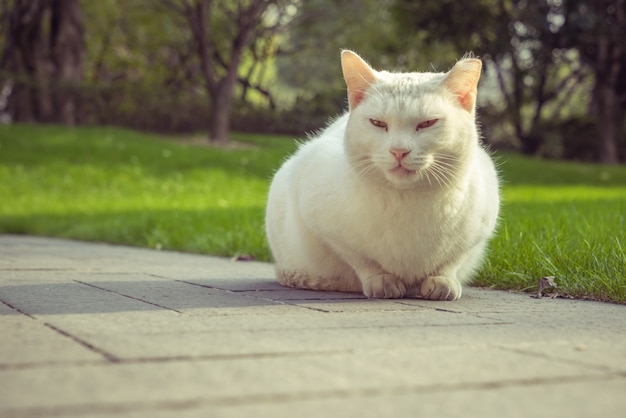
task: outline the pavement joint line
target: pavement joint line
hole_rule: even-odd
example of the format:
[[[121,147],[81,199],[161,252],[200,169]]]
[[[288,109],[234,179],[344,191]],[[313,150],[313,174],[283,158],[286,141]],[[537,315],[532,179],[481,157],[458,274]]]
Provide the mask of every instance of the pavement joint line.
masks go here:
[[[158,274],[145,272],[144,274],[150,277],[154,277],[156,278],[168,280],[172,280],[172,278],[170,277],[163,276]],[[174,281],[180,281],[175,279],[174,279]],[[130,274],[132,274],[131,272]]]
[[[318,312],[327,313],[331,313],[331,311],[321,309],[307,306],[301,306],[296,304],[290,303],[283,299],[275,299],[264,297],[260,297],[251,293],[255,292],[253,290],[247,291],[238,291],[238,292],[228,289],[224,289],[208,285],[197,283],[191,282],[184,280],[175,279],[176,282],[178,282],[209,289],[224,291],[230,293],[236,293],[244,296],[250,299],[259,300],[276,303],[281,305],[290,306],[311,310]],[[313,299],[316,300],[324,300],[322,299]],[[276,290],[282,290],[281,288]],[[296,299],[292,299],[293,302]]]
[[[559,384],[568,384],[594,381],[598,382],[609,381],[623,378],[623,375],[617,373],[604,375],[584,374],[573,376],[562,376],[501,380],[495,380],[480,382],[464,382],[449,384],[443,383],[431,385],[426,384],[408,385],[392,387],[378,387],[351,389],[318,390],[312,391],[291,393],[261,394],[257,395],[249,394],[245,396],[225,396],[205,401],[210,405],[224,405],[229,406],[247,404],[254,404],[323,399],[344,399],[358,397],[376,397],[396,395],[427,394],[476,390],[494,390],[513,387],[535,386]]]
[[[333,313],[331,311],[313,307],[309,306],[305,306],[299,305],[295,303],[289,303],[289,300],[274,299],[270,298],[253,296],[255,295],[244,294],[244,296],[252,299],[276,303],[281,305],[294,307],[302,309],[309,310],[326,314]],[[295,300],[291,300],[292,302]]]
[[[563,358],[556,355],[554,356],[526,349],[513,347],[502,345],[498,345],[497,347],[503,350],[513,352],[519,354],[551,361],[555,361],[561,363],[595,369],[603,372],[614,373],[618,375],[622,374],[622,375],[626,376],[626,370],[617,370],[609,366],[601,365],[582,361]]]
[[[383,329],[414,329],[415,325],[392,325],[386,324],[373,326],[371,325],[354,325],[346,326],[342,325],[330,326],[329,324],[325,324],[323,328],[315,327],[308,328],[308,329],[341,330],[372,329],[376,330]],[[516,324],[513,322],[482,322],[478,323],[462,323],[444,324],[430,323],[420,324],[420,328],[451,327],[470,327],[491,326],[514,325]],[[282,333],[286,332],[290,333],[300,331],[303,329],[296,327],[264,328],[257,327],[252,329],[245,329],[245,331],[254,333],[257,332],[267,332]],[[222,329],[220,330],[214,330],[210,333],[219,334],[237,332],[242,330],[232,330]],[[345,313],[340,311],[331,311],[329,312],[322,312],[332,315]]]
[[[75,342],[87,349],[98,354],[102,356],[107,360],[112,363],[119,363],[120,359],[116,356],[68,332],[54,325],[47,322],[43,322],[43,325],[58,333],[58,334],[70,339]]]
[[[281,288],[278,288],[274,289],[230,289],[230,291],[234,293],[251,292],[261,292],[259,291],[268,292],[280,292],[286,290],[286,289]],[[224,290],[229,290],[227,289],[221,289]]]
[[[262,359],[281,358],[304,357],[312,357],[333,355],[340,354],[350,354],[354,352],[354,349],[334,349],[336,350],[302,351],[266,352],[231,354],[216,354],[210,355],[188,356],[149,357],[144,357],[120,359],[119,364],[141,364],[164,363],[203,362],[224,361],[235,361],[245,359]]]
[[[300,351],[243,353],[239,354],[225,354],[203,355],[147,357],[127,358],[116,358],[115,365],[179,363],[190,363],[224,361],[235,361],[249,359],[260,359],[325,356],[339,354],[350,354],[354,352],[354,349],[334,349],[336,350]],[[0,364],[0,370],[16,370],[39,369],[64,367],[73,366],[81,367],[96,366],[109,366],[111,362],[107,359],[106,361],[100,360],[64,362],[57,362],[51,361],[43,363],[28,363]]]
[[[271,301],[284,304],[285,305],[296,307],[323,313],[327,314],[330,313],[334,313],[331,311],[327,310],[310,306],[306,306],[300,305],[296,303],[291,303],[281,300],[276,300],[261,298],[256,298],[258,299]],[[310,302],[312,300],[305,300],[305,302],[308,301]]]
[[[31,319],[40,322],[44,326],[52,330],[58,334],[70,339],[87,349],[100,355],[110,362],[118,362],[118,358],[112,354],[105,351],[84,340],[65,331],[47,322],[43,321],[36,316],[32,315],[5,301],[0,299],[1,304],[2,303],[11,309]]]
[[[190,281],[181,279],[173,279],[174,281],[183,283],[195,286],[219,290],[231,291],[232,290],[228,289],[221,288],[207,284],[204,284]]]
[[[206,401],[202,399],[187,399],[189,400],[147,402],[135,401],[108,403],[96,403],[65,405],[42,407],[33,407],[14,409],[2,409],[0,406],[0,416],[5,417],[19,418],[22,417],[28,418],[35,417],[53,417],[60,416],[65,417],[76,416],[80,416],[93,413],[113,415],[128,413],[155,412],[161,412],[165,411],[178,412],[191,409],[205,405]]]
[[[1,299],[0,298],[0,302],[4,304],[6,306],[22,315],[34,320],[38,320],[36,317],[24,311],[23,311],[17,307]]]
[[[428,303],[420,304],[409,303],[401,300],[390,300],[391,302],[402,305],[406,306],[423,308],[430,309],[437,311],[458,314],[466,314],[466,312],[461,311],[452,309],[448,309],[437,307],[431,307],[426,304]],[[416,298],[412,300],[427,302],[425,299]]]
[[[4,267],[4,268],[0,267],[0,271],[44,271],[42,272],[51,271],[77,271],[76,269],[72,268],[19,268],[8,268]]]
[[[197,283],[179,279],[174,279],[175,282],[177,282],[208,289],[225,291],[228,292],[233,292],[230,290],[204,284]]]
[[[96,411],[101,414],[165,411],[180,412],[194,408],[216,406],[236,408],[241,406],[266,405],[303,401],[336,399],[345,400],[351,398],[372,398],[399,395],[447,393],[477,390],[483,391],[509,388],[560,384],[564,385],[585,382],[597,382],[610,381],[625,377],[617,375],[580,375],[569,376],[478,382],[466,382],[454,384],[416,385],[389,387],[390,386],[352,389],[317,390],[313,391],[289,393],[252,394],[229,396],[222,396],[211,398],[193,398],[181,400],[151,401],[153,402],[137,401],[106,403],[102,402],[98,403],[91,402],[84,404],[70,404],[45,407],[33,407],[14,409],[0,409],[0,415],[17,418],[21,416],[27,417],[36,416],[78,416],[92,413]]]
[[[110,360],[102,360],[80,361],[72,361],[60,362],[56,361],[36,362],[10,363],[2,364],[0,362],[0,371],[13,370],[32,370],[36,369],[39,370],[52,368],[80,367],[87,366],[110,365]]]
[[[74,280],[76,283],[88,286],[93,288],[111,293],[127,298],[157,307],[163,309],[176,312],[181,314],[184,312],[171,308],[138,298],[128,295],[109,289],[89,283],[77,280]]]
[[[491,322],[469,323],[463,323],[441,324],[422,324],[419,326],[424,328],[431,327],[456,327],[460,326],[465,327],[472,326],[479,326],[492,325],[496,326],[505,325],[514,325],[514,322],[506,322]],[[336,328],[348,329],[371,328],[381,328],[385,329],[394,328],[411,328],[415,325],[408,325],[404,326],[400,325],[381,325],[376,327],[368,326],[354,326],[338,327]]]

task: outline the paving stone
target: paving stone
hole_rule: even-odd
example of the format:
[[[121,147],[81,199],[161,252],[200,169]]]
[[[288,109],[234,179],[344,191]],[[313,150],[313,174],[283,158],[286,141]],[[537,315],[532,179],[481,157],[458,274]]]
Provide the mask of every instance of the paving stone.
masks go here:
[[[352,352],[335,354],[270,357],[260,357],[188,362],[142,362],[112,365],[86,365],[79,367],[48,367],[45,374],[33,369],[0,371],[0,389],[5,397],[4,408],[55,407],[80,404],[85,398],[95,403],[115,403],[149,401],[179,401],[201,399],[214,403],[231,402],[251,398],[315,396],[322,399],[328,393],[338,392],[346,394],[381,391],[387,393],[394,388],[417,392],[435,387],[445,388],[491,384],[498,381],[502,385],[523,382],[531,382],[539,378],[560,381],[601,378],[601,373],[578,366],[552,362],[546,359],[488,348],[470,349],[452,347],[445,349],[412,349],[356,350]],[[37,400],[31,396],[37,393]]]
[[[579,336],[576,340],[570,341],[557,341],[511,344],[502,346],[503,348],[548,358],[552,358],[558,361],[594,367],[599,370],[604,370],[620,374],[626,375],[626,342],[622,335],[611,334],[607,334],[601,337],[595,334],[593,337],[585,336]]]
[[[532,299],[528,295],[467,288],[459,302],[440,302],[415,299],[371,300],[359,295],[282,288],[273,278],[273,265],[255,262],[235,262],[224,258],[34,237],[0,236],[0,417],[124,416],[129,417],[205,417],[414,416],[458,417],[586,416],[621,417],[626,405],[626,306],[561,299]]]
[[[70,283],[38,284],[0,286],[0,300],[6,302],[25,313],[33,315],[68,314],[85,314],[103,312],[110,312],[159,309],[158,307],[109,292],[104,291],[78,283]]]
[[[23,367],[33,367],[37,365],[60,364],[71,364],[83,362],[103,361],[102,356],[76,342],[40,321],[21,315],[13,315],[0,317],[1,336],[0,341],[0,369]]]
[[[626,384],[621,380],[601,380],[583,383],[575,382],[552,383],[531,385],[525,384],[481,387],[480,385],[450,390],[426,389],[419,392],[379,393],[375,392],[347,397],[333,397],[306,399],[270,400],[266,402],[220,405],[189,405],[187,410],[183,404],[175,409],[177,417],[182,418],[209,415],[217,418],[254,417],[288,417],[296,414],[301,418],[316,418],[322,416],[373,418],[385,417],[412,418],[417,416],[447,418],[470,417],[500,417],[515,418],[567,416],[571,418],[584,417],[595,417],[620,418],[624,415],[623,403],[615,402],[626,390]],[[168,416],[172,411],[139,411],[128,414],[128,418],[150,417],[158,418]]]

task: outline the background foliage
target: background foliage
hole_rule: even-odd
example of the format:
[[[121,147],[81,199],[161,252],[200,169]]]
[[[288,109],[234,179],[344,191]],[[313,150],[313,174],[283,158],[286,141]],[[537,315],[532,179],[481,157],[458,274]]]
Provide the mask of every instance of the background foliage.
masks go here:
[[[485,64],[480,100],[484,137],[494,146],[540,156],[616,163],[625,159],[626,65],[626,0],[478,0],[473,2],[396,0],[167,0],[47,1],[1,0],[1,33],[0,109],[4,120],[116,125],[159,132],[215,132],[215,111],[225,109],[232,130],[300,134],[322,127],[328,119],[346,109],[338,56],[341,49],[354,49],[379,69],[444,71],[469,50],[480,56]],[[25,117],[18,111],[21,94],[25,89],[38,98],[48,95],[50,104],[70,96],[75,102],[75,118],[64,120],[51,113]],[[61,58],[72,54],[78,57],[74,76],[62,71]],[[208,77],[212,73],[226,85],[219,93]],[[235,68],[234,84],[225,83],[231,63]],[[37,51],[30,56],[20,57],[15,51]],[[232,103],[224,100],[224,91],[232,93]],[[206,33],[198,35],[198,21]],[[65,36],[58,28],[71,28]]]

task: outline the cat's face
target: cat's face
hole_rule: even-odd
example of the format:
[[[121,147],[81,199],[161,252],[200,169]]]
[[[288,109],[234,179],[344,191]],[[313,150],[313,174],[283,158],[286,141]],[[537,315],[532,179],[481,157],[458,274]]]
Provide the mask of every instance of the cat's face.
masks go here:
[[[471,151],[477,140],[477,133],[474,118],[475,85],[467,92],[454,91],[454,70],[447,74],[427,73],[394,74],[385,72],[375,72],[369,67],[358,66],[365,63],[356,61],[358,74],[348,78],[346,67],[356,63],[343,64],[348,86],[350,105],[350,114],[345,141],[346,151],[356,172],[361,176],[385,181],[398,188],[411,188],[423,185],[438,187],[451,187],[455,182],[458,169],[467,153]]]

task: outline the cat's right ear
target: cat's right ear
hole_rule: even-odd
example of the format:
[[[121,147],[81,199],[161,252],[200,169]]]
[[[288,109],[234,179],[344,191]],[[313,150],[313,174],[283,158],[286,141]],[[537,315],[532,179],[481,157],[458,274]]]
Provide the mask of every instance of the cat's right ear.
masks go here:
[[[471,58],[466,58],[459,61],[450,71],[445,79],[444,83],[457,97],[462,107],[469,112],[473,114],[474,112],[477,94],[477,89],[482,67],[482,63],[479,59]]]
[[[352,111],[363,99],[367,90],[376,80],[376,72],[360,57],[354,52],[347,50],[343,50],[341,56],[341,60],[343,75],[347,86],[349,107]]]

